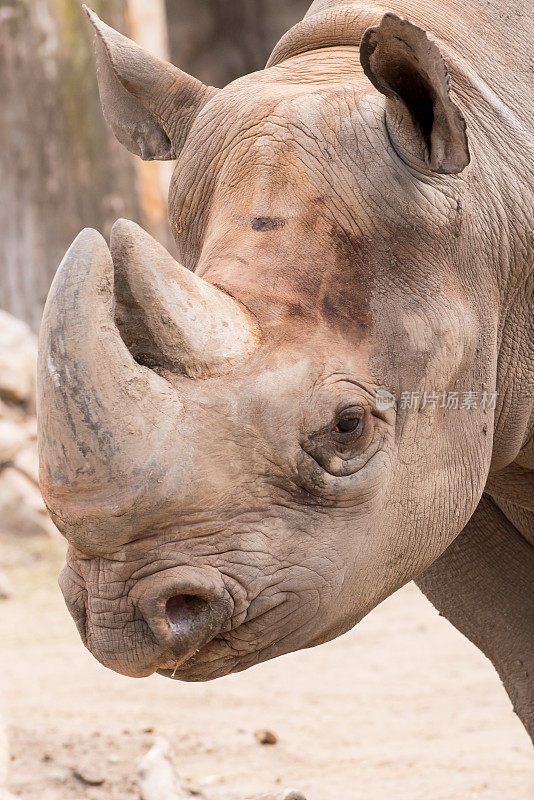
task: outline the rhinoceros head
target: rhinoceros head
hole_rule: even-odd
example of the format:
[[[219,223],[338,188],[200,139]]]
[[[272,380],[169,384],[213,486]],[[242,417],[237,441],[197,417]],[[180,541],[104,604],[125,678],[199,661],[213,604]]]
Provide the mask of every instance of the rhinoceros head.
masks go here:
[[[131,221],[116,222],[109,247],[97,231],[82,231],[66,255],[49,294],[41,331],[39,410],[42,491],[53,518],[70,545],[60,585],[85,643],[102,663],[133,677],[158,671],[186,680],[210,679],[289,651],[323,642],[347,630],[386,596],[427,567],[460,531],[481,494],[491,443],[480,434],[488,419],[479,410],[451,411],[434,401],[416,411],[399,403],[406,392],[437,395],[489,379],[492,367],[476,355],[484,314],[470,298],[463,270],[466,256],[460,212],[463,182],[455,176],[468,162],[464,120],[449,97],[446,70],[438,50],[420,29],[391,15],[374,20],[346,11],[345,17],[310,16],[279,43],[268,68],[216,91],[154,58],[92,16],[96,31],[99,82],[104,112],[119,141],[143,158],[178,158],[168,203],[181,264]]]

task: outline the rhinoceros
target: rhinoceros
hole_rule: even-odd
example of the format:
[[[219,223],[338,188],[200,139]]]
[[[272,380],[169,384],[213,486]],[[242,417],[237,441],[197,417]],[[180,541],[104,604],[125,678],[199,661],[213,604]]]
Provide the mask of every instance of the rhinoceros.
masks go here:
[[[48,509],[70,545],[59,583],[84,643],[103,665],[129,676],[164,675],[186,681],[206,681],[342,635],[403,584],[414,579],[435,606],[493,662],[527,731],[534,734],[534,506],[532,262],[533,173],[531,41],[534,15],[528,0],[400,0],[347,2],[315,1],[306,16],[279,40],[265,69],[216,90],[151,55],[87,11],[94,26],[99,86],[104,115],[120,143],[143,159],[177,160],[169,193],[169,216],[178,251],[178,261],[132,221],[117,220],[108,245],[98,231],[84,230],[73,243],[55,276],[42,321],[39,368],[40,483]]]

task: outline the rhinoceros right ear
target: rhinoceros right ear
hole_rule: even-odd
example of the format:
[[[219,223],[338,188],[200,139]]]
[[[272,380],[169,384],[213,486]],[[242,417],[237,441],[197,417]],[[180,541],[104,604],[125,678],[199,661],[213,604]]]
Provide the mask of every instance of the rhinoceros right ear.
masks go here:
[[[104,116],[119,142],[131,152],[145,160],[170,160],[176,158],[184,143],[194,118],[205,104],[219,90],[207,86],[171,64],[155,57],[118,32],[101,21],[95,13],[84,6],[85,11],[96,31],[95,46],[99,91]]]
[[[398,154],[408,162],[418,163],[435,173],[452,174],[461,172],[469,163],[469,152],[465,121],[459,109],[449,96],[449,80],[445,62],[437,45],[429,39],[424,30],[392,13],[386,13],[378,26],[369,28],[363,35],[360,46],[360,59],[364,72],[376,88],[386,96],[386,122],[391,139]]]

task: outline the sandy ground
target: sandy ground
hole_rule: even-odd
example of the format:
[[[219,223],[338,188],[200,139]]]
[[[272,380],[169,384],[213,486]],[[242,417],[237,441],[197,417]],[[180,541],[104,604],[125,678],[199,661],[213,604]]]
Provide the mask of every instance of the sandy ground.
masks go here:
[[[297,787],[313,800],[528,800],[534,796],[534,766],[531,747],[489,662],[434,611],[412,584],[381,605],[353,631],[333,643],[285,657],[209,684],[181,684],[158,676],[140,680],[124,678],[104,669],[82,648],[54,581],[62,555],[60,544],[35,540],[16,546],[0,537],[0,559],[14,586],[14,598],[0,603],[0,700],[8,721],[13,753],[9,788],[24,800],[124,800],[138,797],[135,765],[157,735],[165,735],[173,744],[176,767],[184,786],[211,800],[243,800],[285,787]],[[255,729],[270,728],[280,739],[275,746],[260,745],[254,737]],[[73,775],[76,770],[94,774],[105,782],[100,786],[85,786]]]

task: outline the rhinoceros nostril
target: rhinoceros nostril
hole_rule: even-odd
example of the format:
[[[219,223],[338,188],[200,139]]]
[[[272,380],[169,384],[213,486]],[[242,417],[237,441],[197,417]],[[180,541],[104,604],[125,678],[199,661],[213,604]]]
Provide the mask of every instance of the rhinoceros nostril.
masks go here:
[[[166,616],[173,633],[185,637],[189,637],[199,631],[205,631],[210,626],[211,618],[211,609],[208,602],[198,596],[182,594],[173,596],[166,601]]]

